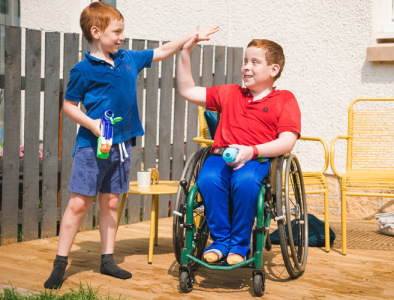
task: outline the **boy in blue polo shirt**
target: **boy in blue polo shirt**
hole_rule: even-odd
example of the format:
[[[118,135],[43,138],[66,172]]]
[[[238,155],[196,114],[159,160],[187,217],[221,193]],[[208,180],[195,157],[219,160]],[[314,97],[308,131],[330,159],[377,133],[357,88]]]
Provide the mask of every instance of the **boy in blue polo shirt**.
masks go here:
[[[117,266],[113,258],[116,231],[117,213],[119,194],[128,191],[129,171],[131,165],[130,152],[137,136],[142,136],[144,132],[139,118],[136,95],[137,75],[144,67],[150,67],[151,63],[167,59],[180,50],[185,43],[196,33],[199,41],[209,40],[209,35],[219,31],[218,27],[213,27],[190,34],[152,50],[136,51],[119,49],[123,40],[124,18],[117,9],[99,2],[92,2],[81,14],[80,23],[83,34],[90,44],[91,51],[85,53],[85,59],[77,64],[71,70],[63,107],[65,114],[80,125],[75,145],[73,167],[69,188],[72,194],[61,223],[57,255],[53,265],[53,271],[43,287],[52,289],[61,287],[68,260],[68,255],[81,221],[91,205],[93,197],[100,193],[98,198],[100,209],[99,229],[101,238],[101,260],[100,273],[122,279],[132,278],[131,273]],[[100,118],[104,110],[113,110],[114,116],[124,118],[114,126],[113,142],[108,159],[97,159],[97,138],[100,134]],[[77,106],[81,100],[87,111],[85,115]]]

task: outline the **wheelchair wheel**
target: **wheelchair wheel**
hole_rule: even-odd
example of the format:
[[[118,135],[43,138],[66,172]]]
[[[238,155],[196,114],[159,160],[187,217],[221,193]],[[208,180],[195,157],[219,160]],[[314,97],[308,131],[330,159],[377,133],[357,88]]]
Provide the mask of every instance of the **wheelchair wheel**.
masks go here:
[[[265,291],[265,275],[263,272],[262,274],[258,273],[253,275],[253,288],[254,292],[257,297],[261,297],[264,295]]]
[[[180,225],[184,223],[186,218],[184,208],[187,201],[187,196],[184,191],[183,187],[180,186],[178,190],[176,205],[175,207],[183,216],[174,215],[173,222],[173,242],[174,252],[178,263],[181,264],[181,250],[185,244],[185,229]],[[209,230],[206,222],[206,218],[204,212],[204,207],[200,206],[193,210],[193,218],[196,230],[194,237],[194,248],[191,255],[201,260],[209,235]],[[209,154],[211,146],[206,148],[202,148],[195,152],[191,158],[187,162],[183,172],[182,179],[186,181],[186,190],[189,191],[190,187],[196,183],[199,172],[202,166]],[[194,270],[198,267],[198,264],[194,262],[190,262],[191,269]],[[199,192],[197,192],[195,197],[194,202],[201,201],[201,197],[199,196]]]
[[[306,200],[303,179],[298,159],[293,154],[285,159],[283,156],[278,159],[278,164],[276,178],[276,207],[278,216],[284,216],[278,223],[279,238],[281,247],[282,254],[287,271],[292,278],[296,278],[300,276],[304,273],[307,260],[308,248],[308,222]],[[284,161],[286,161],[284,181],[284,186],[282,186],[282,176],[284,169]]]
[[[180,275],[180,280],[179,278],[180,285],[180,289],[181,287],[182,292],[187,293],[191,292],[193,288],[193,282],[191,282],[190,277],[188,273],[189,272],[182,272]]]

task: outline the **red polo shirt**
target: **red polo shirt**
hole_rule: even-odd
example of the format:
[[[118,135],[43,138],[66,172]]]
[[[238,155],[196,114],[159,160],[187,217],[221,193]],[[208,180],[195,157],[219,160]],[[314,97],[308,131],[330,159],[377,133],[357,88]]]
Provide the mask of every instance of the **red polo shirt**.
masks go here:
[[[206,88],[206,100],[207,110],[216,111],[222,114],[215,135],[213,148],[227,146],[232,144],[236,144],[248,146],[262,144],[272,141],[278,138],[278,134],[285,131],[296,132],[300,135],[301,131],[301,115],[299,107],[294,95],[289,91],[274,90],[262,99],[253,101],[253,97],[249,90],[238,85],[224,85]]]

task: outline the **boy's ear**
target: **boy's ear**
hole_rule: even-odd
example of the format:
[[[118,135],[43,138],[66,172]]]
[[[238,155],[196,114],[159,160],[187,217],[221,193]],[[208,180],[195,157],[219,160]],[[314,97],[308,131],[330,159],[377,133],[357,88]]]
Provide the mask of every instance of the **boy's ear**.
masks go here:
[[[280,66],[277,64],[273,64],[272,67],[271,72],[271,76],[274,77],[278,74],[280,70]]]
[[[90,30],[91,34],[93,37],[93,38],[98,40],[100,37],[100,31],[97,26],[92,26]]]

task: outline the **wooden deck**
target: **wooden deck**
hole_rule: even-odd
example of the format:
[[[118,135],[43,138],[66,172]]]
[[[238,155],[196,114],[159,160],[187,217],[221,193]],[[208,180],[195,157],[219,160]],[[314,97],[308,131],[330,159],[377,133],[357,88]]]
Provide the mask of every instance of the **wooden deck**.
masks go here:
[[[175,261],[172,246],[172,218],[159,220],[159,245],[154,250],[153,265],[147,265],[149,222],[127,225],[119,228],[115,251],[115,260],[122,267],[132,272],[134,278],[124,281],[99,274],[100,253],[99,230],[79,233],[72,248],[63,286],[61,292],[75,286],[81,281],[85,284],[89,283],[93,288],[99,288],[102,294],[127,296],[131,299],[205,299],[209,298],[224,299],[243,299],[253,297],[251,269],[239,269],[231,271],[210,271],[201,267],[195,272],[196,282],[194,289],[190,294],[182,294],[179,289],[178,274],[178,265]],[[340,255],[340,220],[332,220],[331,226],[337,234],[337,241],[330,253],[325,253],[323,248],[310,248],[306,273],[298,280],[290,280],[283,264],[279,246],[274,246],[271,252],[264,252],[265,270],[268,276],[265,299],[392,299],[394,294],[394,237],[384,236],[375,232],[377,225],[375,221],[361,221],[349,220],[348,225],[348,256]],[[0,247],[0,284],[7,284],[34,291],[43,290],[43,283],[50,274],[57,247],[57,237],[3,246]]]

